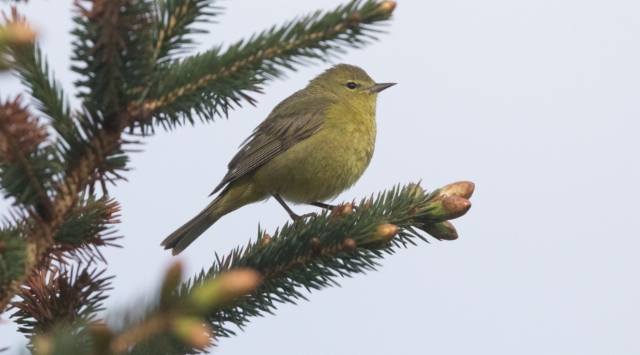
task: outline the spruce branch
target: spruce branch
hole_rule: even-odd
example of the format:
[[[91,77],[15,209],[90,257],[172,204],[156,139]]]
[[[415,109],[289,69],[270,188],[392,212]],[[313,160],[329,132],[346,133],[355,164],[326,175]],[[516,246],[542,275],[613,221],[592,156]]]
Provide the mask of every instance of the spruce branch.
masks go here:
[[[33,40],[26,43],[18,43],[8,46],[10,56],[12,57],[12,65],[23,84],[28,88],[35,103],[36,108],[51,119],[53,127],[65,138],[67,132],[70,128],[71,122],[69,105],[59,84],[53,77],[49,70],[49,66],[38,45]],[[29,28],[25,18],[18,14],[17,10],[14,6],[11,11],[11,17],[4,16],[7,23],[16,26],[23,26]]]
[[[255,36],[246,41],[240,41],[232,45],[222,54],[222,47],[216,47],[204,53],[172,62],[165,71],[161,71],[143,106],[146,116],[156,118],[161,125],[170,128],[180,124],[180,117],[193,123],[192,112],[204,120],[212,119],[217,115],[226,115],[229,109],[243,100],[252,104],[256,102],[246,92],[261,92],[259,85],[283,75],[283,69],[294,69],[293,64],[303,63],[310,59],[326,59],[344,51],[341,46],[359,48],[375,37],[371,34],[377,31],[372,27],[379,22],[389,19],[396,3],[388,1],[378,2],[370,0],[365,2],[355,0],[328,13],[318,12],[290,22],[279,28],[274,27]]]
[[[48,192],[52,187],[52,181],[59,170],[56,159],[50,156],[51,148],[41,146],[47,142],[48,137],[45,126],[41,125],[38,119],[30,114],[26,107],[22,105],[20,95],[14,101],[0,102],[0,185],[6,196],[16,198],[16,203],[28,207],[35,206],[43,218],[49,218],[51,207]]]
[[[0,231],[0,312],[24,285],[30,290],[22,295],[31,300],[24,312],[53,309],[63,303],[44,302],[38,297],[74,288],[81,280],[72,272],[50,279],[46,271],[55,255],[100,255],[95,246],[112,241],[109,227],[116,216],[117,204],[93,196],[93,186],[99,181],[106,194],[106,182],[121,178],[119,171],[126,169],[127,155],[122,146],[128,142],[122,136],[125,128],[157,122],[175,125],[179,115],[190,118],[192,105],[205,119],[224,112],[242,100],[253,102],[245,91],[257,92],[259,84],[282,76],[282,71],[308,59],[324,59],[341,52],[341,47],[361,47],[377,30],[371,26],[390,17],[394,2],[355,1],[326,14],[317,13],[262,33],[245,42],[240,42],[223,52],[219,47],[202,55],[168,63],[190,41],[186,36],[194,32],[193,23],[212,14],[203,4],[213,1],[195,0],[166,0],[167,17],[160,18],[159,2],[136,0],[78,0],[73,58],[77,65],[73,68],[83,77],[77,83],[83,103],[78,111],[70,109],[37,44],[30,42],[25,46],[11,48],[11,56],[18,73],[29,88],[38,108],[49,118],[58,135],[56,142],[41,141],[38,135],[12,132],[13,127],[22,127],[19,132],[37,132],[38,122],[11,114],[12,123],[0,131],[3,149],[2,174],[14,174],[7,179],[1,175],[0,185],[5,189],[21,175],[7,166],[19,163],[14,152],[21,152],[37,177],[22,179],[33,185],[39,180],[43,194],[30,186],[15,196],[34,196],[35,211],[27,205],[17,209],[19,220]],[[167,323],[172,326],[133,341],[120,342],[132,353],[143,353],[166,342],[168,353],[188,353],[204,343],[193,340],[220,317],[231,317],[241,324],[246,321],[221,303],[207,306],[197,295],[217,292],[212,279],[199,280],[199,287],[165,297],[154,312],[172,312],[181,316]],[[52,349],[49,343],[55,339],[55,353],[84,353],[94,344],[119,339],[137,326],[100,332],[92,321],[95,308],[66,310],[65,317],[37,319],[28,315],[21,319],[47,325],[46,334],[33,339],[34,349]],[[346,267],[341,272],[347,275],[358,265],[367,269],[368,262],[353,261],[347,265],[337,255],[357,253],[362,248],[375,249],[391,237],[396,226],[386,223],[376,227],[365,239],[346,237],[330,245],[331,238],[311,238],[311,244],[318,256],[298,255],[298,259],[276,259],[271,268],[263,267],[263,277],[272,287],[291,275],[303,275],[299,267],[320,260],[329,264],[335,259]],[[169,79],[182,73],[193,75],[188,81],[174,83]],[[29,285],[38,283],[50,287],[45,291],[33,293]],[[330,217],[338,221],[340,212],[349,217],[348,208],[341,208]],[[286,228],[300,228],[288,225],[272,239],[278,244]],[[283,290],[296,296],[295,287],[282,283]],[[54,326],[49,326],[60,319],[71,319],[73,323]],[[443,201],[431,210],[445,209],[453,205]],[[265,293],[271,301],[279,297],[271,288]],[[237,270],[242,262],[223,262]],[[269,249],[268,237],[259,239]],[[152,313],[146,320],[158,317],[160,313]],[[224,335],[226,331],[221,327],[216,333]],[[206,55],[212,56],[213,62],[208,64]],[[96,345],[102,354],[108,350]],[[164,38],[159,41],[160,31],[164,31]],[[102,284],[97,278],[90,283]]]
[[[176,298],[174,291],[181,281],[182,268],[180,263],[175,263],[167,272],[160,293],[159,299],[152,305],[147,306],[148,310],[142,319],[134,319],[116,322],[108,322],[87,316],[86,312],[74,322],[66,321],[74,315],[68,311],[70,303],[56,296],[54,301],[48,300],[43,302],[55,303],[62,312],[56,323],[51,326],[50,317],[35,318],[31,314],[40,315],[40,294],[46,294],[54,288],[47,286],[45,290],[34,291],[35,297],[26,297],[28,302],[16,302],[15,307],[20,307],[20,311],[15,315],[25,327],[24,331],[31,332],[34,327],[41,326],[45,329],[32,338],[32,343],[36,350],[55,349],[54,354],[169,354],[185,354],[208,353],[205,349],[212,344],[212,332],[203,317],[206,313],[217,309],[254,290],[260,284],[260,275],[252,270],[232,270],[209,280],[194,290],[190,298]],[[66,286],[66,292],[59,292],[60,296],[68,294],[75,299],[81,309],[89,309],[88,304],[99,309],[103,296],[104,287],[108,286],[106,278],[98,281],[103,288],[91,290],[85,286],[86,294],[77,295],[75,287],[78,282]],[[132,308],[133,313],[139,313],[140,305],[136,305],[137,311]]]
[[[87,266],[81,269],[78,267],[64,270],[54,267],[50,270],[40,270],[31,274],[22,287],[19,296],[21,300],[12,302],[11,307],[19,310],[11,316],[20,326],[19,331],[26,334],[30,338],[36,334],[50,333],[56,325],[65,324],[70,324],[74,322],[89,323],[94,319],[96,312],[102,310],[102,301],[107,298],[103,293],[109,289],[111,277],[103,277],[104,270],[100,271]]]
[[[24,230],[15,226],[6,226],[0,229],[0,292],[4,292],[5,289],[11,288],[13,282],[24,277],[25,269],[23,264],[27,257],[27,244],[24,237]]]
[[[59,229],[54,239],[55,243],[51,245],[50,249],[46,254],[53,258],[61,261],[69,257],[83,260],[86,264],[90,264],[96,258],[106,263],[106,260],[98,248],[105,246],[120,247],[114,242],[121,237],[113,236],[116,231],[111,227],[115,224],[120,223],[119,217],[120,207],[116,201],[107,197],[97,198],[93,196],[83,196]]]
[[[153,61],[160,64],[169,59],[173,56],[187,51],[194,42],[188,36],[192,34],[206,34],[206,30],[192,28],[192,25],[198,22],[211,22],[211,18],[217,16],[222,12],[222,8],[214,6],[215,0],[161,0],[157,2],[157,28],[154,33],[155,45],[153,57]]]
[[[58,187],[57,192],[52,199],[49,219],[45,220],[41,218],[34,220],[28,234],[27,259],[24,263],[25,271],[24,275],[28,275],[43,257],[53,242],[58,230],[65,222],[65,218],[73,209],[79,200],[79,194],[87,188],[94,172],[101,167],[110,153],[118,150],[121,143],[120,136],[128,121],[126,114],[124,119],[120,121],[120,127],[115,131],[100,130],[97,136],[91,138],[84,154],[79,157],[76,164],[70,169],[65,172],[64,180]],[[25,281],[21,278],[12,283],[10,287],[4,289],[0,294],[0,310],[4,308],[9,301],[19,290],[19,286]]]
[[[152,56],[152,41],[151,30],[154,20],[153,3],[149,1],[131,0],[75,0],[77,15],[73,20],[78,26],[71,32],[76,36],[73,60],[78,63],[71,68],[81,75],[82,79],[76,82],[76,86],[88,89],[78,94],[91,115],[100,116],[101,124],[107,129],[117,131],[122,113],[127,111],[128,107],[149,84],[149,76],[153,67]]]
[[[0,25],[0,71],[9,69],[9,65],[6,58],[9,50],[7,46],[22,45],[26,45],[32,42],[35,37],[35,32],[24,22],[15,23],[9,22],[2,25]]]
[[[385,254],[393,254],[397,248],[416,244],[415,240],[428,240],[416,230],[429,231],[429,226],[444,222],[450,218],[456,218],[467,212],[471,206],[468,200],[473,191],[473,183],[459,182],[426,194],[419,186],[412,184],[402,188],[396,187],[385,193],[378,194],[377,198],[362,199],[354,213],[352,204],[339,205],[330,213],[326,212],[305,222],[287,223],[272,236],[259,231],[258,239],[244,248],[236,248],[226,257],[219,258],[207,272],[202,272],[182,285],[177,293],[181,297],[190,297],[193,289],[217,274],[238,268],[251,268],[263,274],[262,285],[253,293],[233,304],[207,316],[207,320],[217,337],[233,335],[229,322],[241,328],[249,321],[249,317],[258,316],[265,312],[270,313],[275,309],[275,303],[295,303],[298,298],[306,299],[300,288],[317,290],[337,284],[337,276],[350,277],[354,274],[375,270],[379,265],[376,261],[383,258]],[[451,198],[459,199],[467,202],[454,204],[441,202]],[[431,235],[438,239],[445,239],[436,234]]]

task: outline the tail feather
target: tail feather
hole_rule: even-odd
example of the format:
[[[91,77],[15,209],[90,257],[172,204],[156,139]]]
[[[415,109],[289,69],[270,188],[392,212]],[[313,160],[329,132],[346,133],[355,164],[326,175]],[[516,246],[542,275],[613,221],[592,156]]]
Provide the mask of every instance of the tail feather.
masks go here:
[[[216,217],[212,214],[222,199],[223,194],[221,194],[203,210],[197,215],[175,231],[162,241],[161,246],[163,246],[167,249],[172,249],[172,254],[177,255],[185,249],[198,237],[217,221],[219,217]]]

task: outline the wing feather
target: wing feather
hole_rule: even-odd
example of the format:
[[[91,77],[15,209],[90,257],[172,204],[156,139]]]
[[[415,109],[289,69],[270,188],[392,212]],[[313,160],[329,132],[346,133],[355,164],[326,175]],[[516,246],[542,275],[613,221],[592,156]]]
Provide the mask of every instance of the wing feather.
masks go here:
[[[229,170],[220,183],[211,194],[215,193],[228,184],[258,168],[297,143],[310,137],[321,129],[324,123],[325,108],[332,102],[327,98],[313,98],[300,91],[281,102],[272,112],[267,119],[260,124],[241,146],[239,151],[232,159],[228,165]]]

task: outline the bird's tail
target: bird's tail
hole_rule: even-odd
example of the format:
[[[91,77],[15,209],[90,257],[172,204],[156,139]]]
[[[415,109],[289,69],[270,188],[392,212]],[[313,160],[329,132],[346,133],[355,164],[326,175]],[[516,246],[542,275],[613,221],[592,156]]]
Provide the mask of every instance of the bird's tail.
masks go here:
[[[266,199],[270,196],[267,192],[253,184],[251,180],[251,175],[246,178],[236,181],[229,185],[204,209],[197,215],[164,239],[161,245],[168,249],[172,249],[172,254],[177,255],[185,249],[197,238],[223,216],[245,205]]]
[[[172,254],[177,255],[185,249],[197,238],[216,222],[221,216],[216,216],[214,212],[224,197],[224,192],[218,196],[205,208],[193,218],[172,233],[162,241],[161,245],[166,249],[172,249]]]

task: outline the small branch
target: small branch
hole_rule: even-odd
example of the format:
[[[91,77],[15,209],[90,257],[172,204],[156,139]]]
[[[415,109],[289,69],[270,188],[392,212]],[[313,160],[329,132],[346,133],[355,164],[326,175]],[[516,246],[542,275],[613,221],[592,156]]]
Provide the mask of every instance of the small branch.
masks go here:
[[[8,191],[9,194],[17,198],[19,202],[23,203],[46,206],[50,203],[48,195],[43,183],[36,172],[30,157],[35,150],[43,143],[47,141],[48,135],[46,132],[46,128],[41,125],[36,117],[33,117],[21,103],[21,98],[19,95],[14,101],[10,102],[0,103],[0,162],[5,170],[7,165],[13,163],[20,165],[25,175],[28,182],[28,186],[35,191],[35,197],[36,201],[29,201],[24,191]],[[44,218],[49,217],[48,208],[42,209]],[[22,176],[17,176],[12,179],[20,179],[25,178]]]
[[[392,254],[396,248],[415,244],[416,239],[427,240],[416,231],[417,228],[432,234],[433,226],[464,215],[471,206],[468,200],[475,186],[468,182],[458,182],[426,194],[419,186],[412,184],[402,188],[396,187],[385,193],[379,194],[377,198],[363,199],[355,212],[352,204],[338,205],[329,214],[325,212],[304,222],[288,223],[273,236],[260,232],[257,240],[244,248],[236,248],[227,256],[217,260],[207,273],[195,277],[192,282],[185,283],[180,290],[180,297],[188,297],[192,288],[221,272],[238,268],[251,268],[263,274],[263,284],[257,291],[231,306],[209,314],[208,320],[217,336],[227,336],[234,333],[225,327],[225,323],[232,323],[242,328],[251,316],[257,316],[264,312],[272,312],[276,302],[295,302],[300,298],[306,299],[297,288],[320,289],[336,283],[337,276],[349,276],[375,269],[385,253]],[[453,239],[439,228],[432,236],[438,239]]]
[[[189,34],[200,34],[207,33],[206,30],[190,28],[196,22],[207,22],[206,17],[212,17],[216,16],[220,13],[213,10],[220,10],[212,5],[216,0],[184,0],[180,1],[158,1],[157,19],[158,25],[157,31],[155,35],[155,44],[152,58],[154,63],[158,63],[169,56],[174,52],[178,51],[183,52],[188,49],[187,45],[193,43],[190,39],[184,38]]]
[[[242,91],[260,92],[257,85],[265,81],[282,75],[281,68],[293,68],[289,62],[305,58],[324,58],[341,51],[330,42],[341,42],[353,47],[358,47],[366,42],[360,37],[367,37],[364,33],[372,30],[366,26],[389,18],[395,6],[390,6],[393,2],[385,1],[378,3],[369,0],[363,4],[357,1],[353,1],[349,4],[323,15],[319,12],[296,21],[286,24],[282,28],[265,31],[246,42],[241,41],[231,46],[226,53],[220,54],[220,48],[215,48],[205,53],[172,63],[166,71],[162,72],[148,100],[142,105],[146,117],[165,115],[173,117],[178,111],[188,116],[193,107],[200,113],[211,116],[207,111],[218,113],[217,104],[225,113],[232,102],[238,105],[241,98],[253,104],[254,100]],[[214,104],[205,103],[214,100]]]
[[[47,221],[40,219],[36,220],[27,239],[28,243],[27,250],[28,259],[25,263],[25,278],[13,281],[9,287],[0,295],[0,310],[4,310],[11,298],[19,292],[21,286],[44,255],[53,242],[57,232],[64,222],[66,217],[72,210],[78,202],[80,192],[87,188],[91,172],[101,166],[108,152],[113,151],[119,147],[120,135],[130,121],[128,115],[120,120],[120,125],[116,131],[110,131],[102,130],[98,136],[91,139],[89,143],[90,148],[86,150],[84,155],[80,157],[74,169],[68,171],[64,181],[60,186],[59,191],[53,199],[51,220]]]
[[[113,277],[102,277],[104,271],[90,270],[88,266],[81,270],[79,268],[61,271],[59,268],[55,267],[50,270],[40,270],[32,274],[21,288],[21,301],[11,302],[11,307],[19,310],[10,317],[16,318],[16,322],[21,325],[20,331],[30,337],[37,333],[46,333],[51,332],[56,324],[65,323],[69,324],[79,320],[89,321],[91,316],[101,309],[101,302],[107,297],[102,294],[110,287],[109,280]]]
[[[16,71],[23,84],[30,89],[31,95],[35,102],[38,110],[50,117],[54,127],[64,138],[70,127],[71,121],[69,107],[59,83],[53,78],[49,71],[49,67],[37,43],[33,39],[27,43],[17,43],[8,46],[9,52],[12,58],[11,64]],[[15,7],[12,9],[10,18],[5,17],[6,23],[16,26],[23,26],[29,28],[25,18],[20,15]]]

